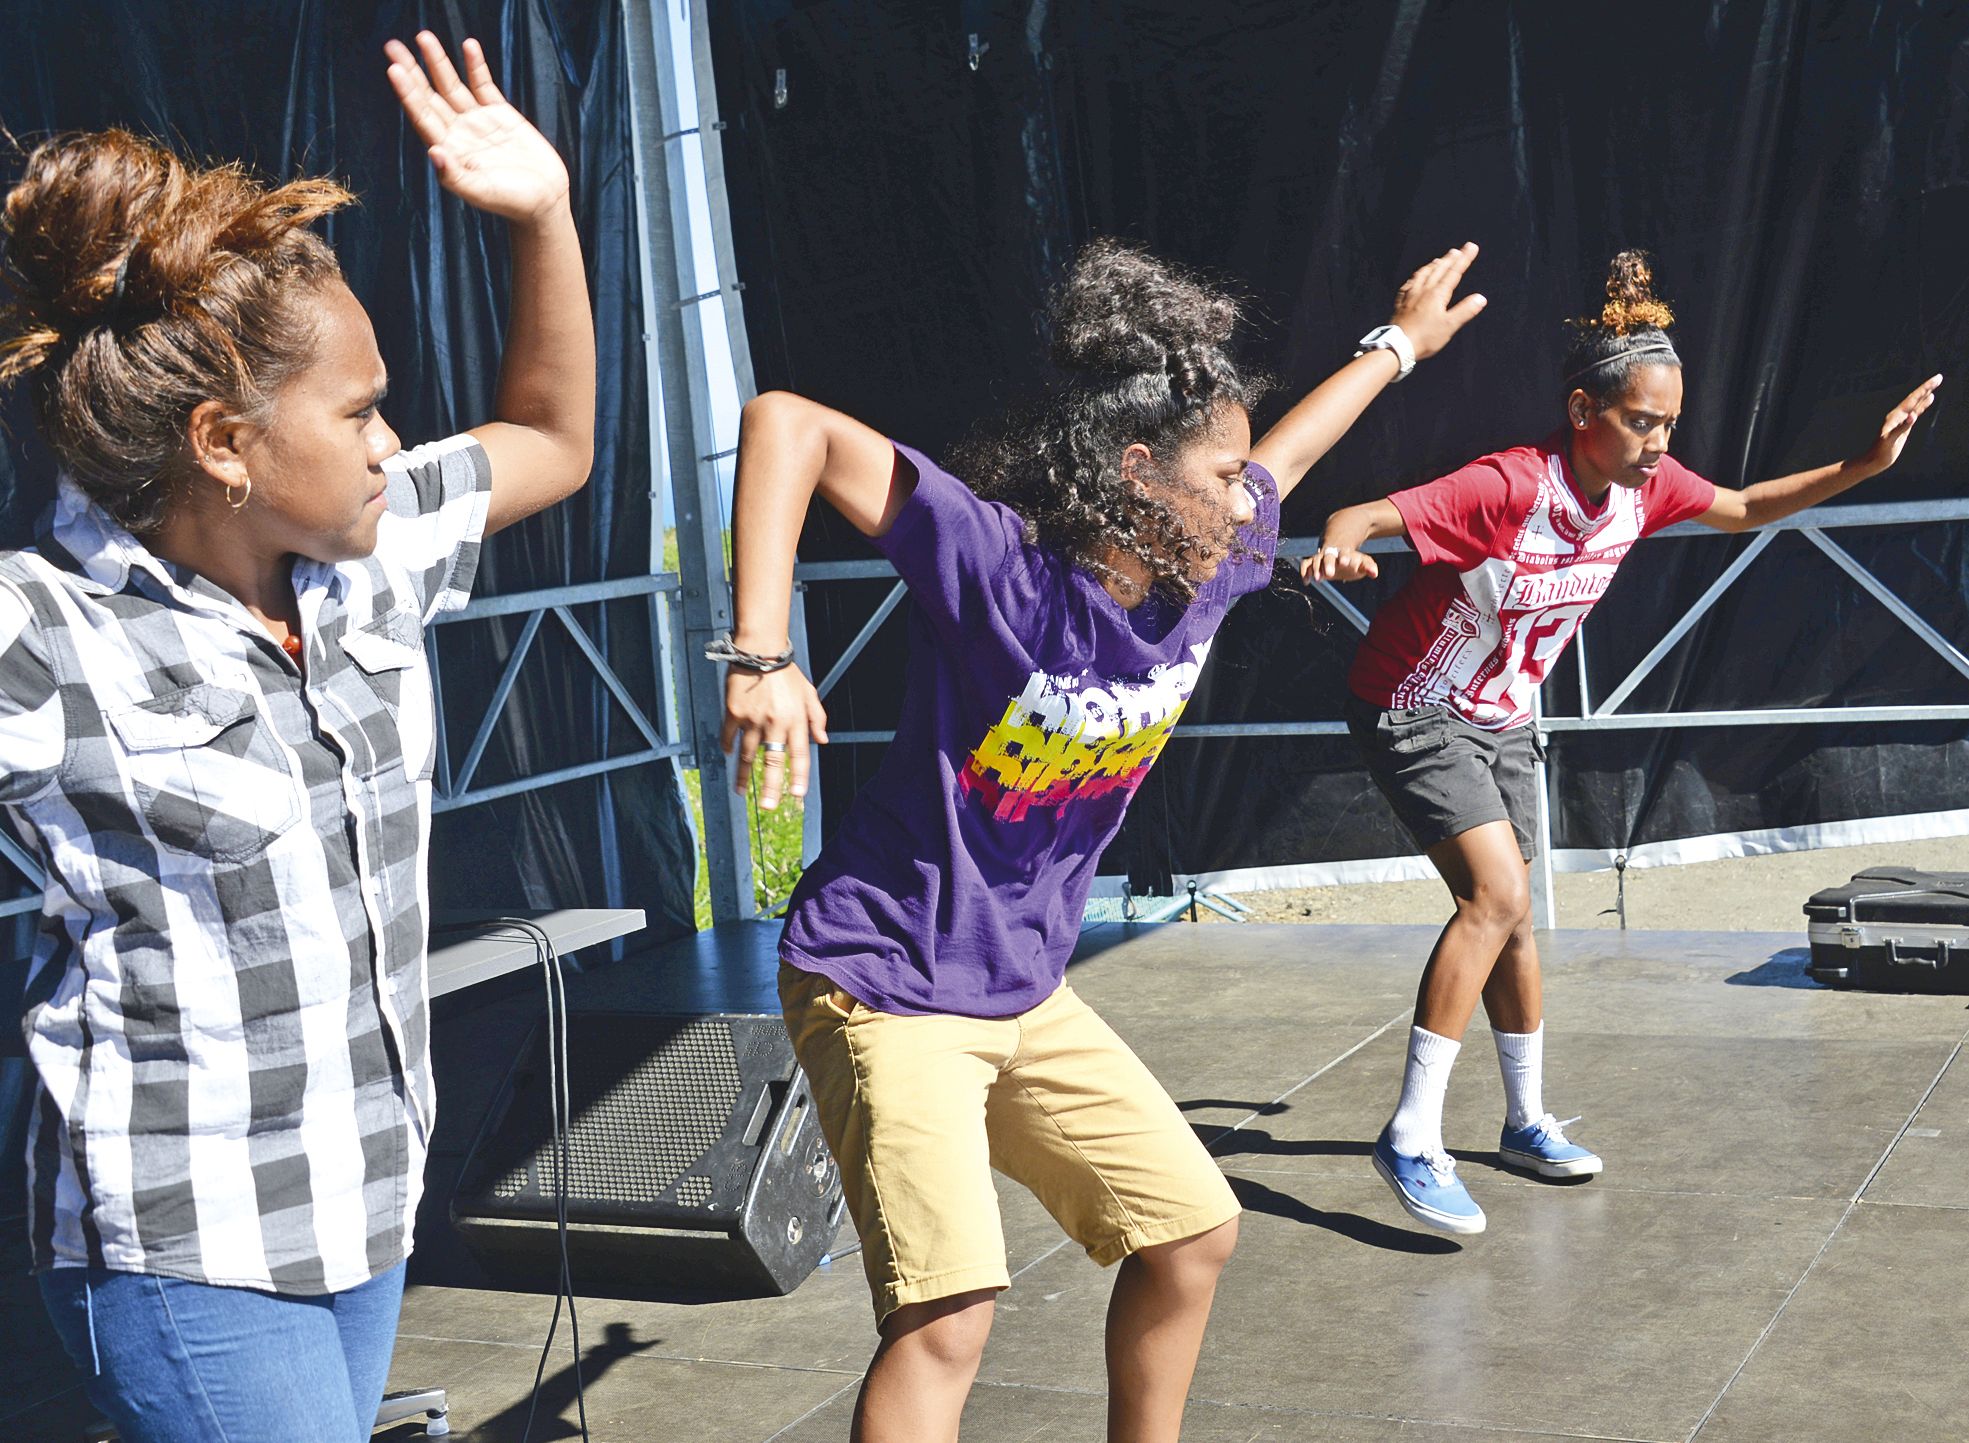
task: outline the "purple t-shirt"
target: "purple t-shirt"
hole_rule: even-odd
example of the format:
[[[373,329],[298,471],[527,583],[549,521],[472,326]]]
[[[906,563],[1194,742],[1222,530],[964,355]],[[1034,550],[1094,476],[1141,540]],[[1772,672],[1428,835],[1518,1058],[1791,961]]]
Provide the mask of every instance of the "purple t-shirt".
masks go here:
[[[919,452],[897,446],[918,475],[914,491],[879,545],[907,584],[914,600],[907,685],[896,735],[882,762],[794,893],[780,947],[787,963],[820,974],[879,1011],[1004,1017],[1031,1009],[1060,986],[1101,855],[1193,690],[1214,634],[1232,601],[1269,583],[1277,543],[1279,504],[1274,479],[1256,464],[1248,468],[1258,516],[1242,533],[1242,546],[1183,610],[1156,593],[1132,611],[1120,607],[1092,574],[1025,540],[1022,521],[1010,508],[984,500]]]

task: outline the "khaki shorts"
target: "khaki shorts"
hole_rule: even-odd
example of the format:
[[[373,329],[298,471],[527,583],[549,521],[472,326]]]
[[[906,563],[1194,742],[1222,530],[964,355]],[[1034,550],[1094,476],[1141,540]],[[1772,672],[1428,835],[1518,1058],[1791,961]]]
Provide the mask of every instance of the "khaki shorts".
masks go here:
[[[1119,1037],[1067,986],[1017,1018],[889,1015],[864,1005],[823,977],[781,964],[778,987],[792,1044],[811,1084],[824,1132],[840,1166],[849,1207],[855,1220],[879,1325],[897,1307],[977,1290],[1010,1285],[992,1168],[1029,1188],[1070,1237],[1104,1267],[1142,1248],[1207,1233],[1241,1211],[1219,1168],[1161,1085]]]

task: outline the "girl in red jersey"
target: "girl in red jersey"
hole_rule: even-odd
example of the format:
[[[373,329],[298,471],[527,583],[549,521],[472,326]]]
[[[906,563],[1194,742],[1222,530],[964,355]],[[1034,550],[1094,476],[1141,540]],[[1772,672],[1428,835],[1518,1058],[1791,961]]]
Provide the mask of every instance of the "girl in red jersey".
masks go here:
[[[1376,615],[1351,670],[1347,722],[1372,776],[1451,890],[1456,907],[1423,972],[1399,1105],[1373,1150],[1374,1166],[1416,1220],[1453,1233],[1481,1233],[1485,1216],[1457,1179],[1441,1133],[1448,1074],[1480,995],[1493,1029],[1508,1103],[1499,1151],[1503,1161],[1552,1178],[1600,1173],[1601,1158],[1570,1140],[1542,1102],[1542,1000],[1528,894],[1535,808],[1531,706],[1535,691],[1636,541],[1686,519],[1736,533],[1821,503],[1892,465],[1942,379],[1928,378],[1887,415],[1873,444],[1855,458],[1735,490],[1715,487],[1667,455],[1684,396],[1681,364],[1667,333],[1673,314],[1654,294],[1645,256],[1630,250],[1612,261],[1603,313],[1581,323],[1565,364],[1566,425],[1542,442],[1487,455],[1438,480],[1333,514],[1305,577],[1344,582],[1378,574],[1362,547],[1373,538],[1407,537],[1422,566]]]

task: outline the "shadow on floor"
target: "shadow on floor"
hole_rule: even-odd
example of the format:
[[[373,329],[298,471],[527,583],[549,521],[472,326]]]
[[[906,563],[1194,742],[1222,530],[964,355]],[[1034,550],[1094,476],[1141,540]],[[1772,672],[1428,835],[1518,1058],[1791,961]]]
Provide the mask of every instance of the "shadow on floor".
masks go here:
[[[1290,1104],[1277,1101],[1261,1103],[1210,1098],[1205,1098],[1178,1102],[1179,1109],[1186,1112],[1209,1110],[1240,1112],[1250,1116],[1275,1116],[1290,1110]]]
[[[1167,924],[1150,924],[1119,922],[1103,922],[1084,925],[1080,932],[1076,946],[1068,962],[1069,971],[1135,939],[1148,934],[1154,926]]]
[[[1758,967],[1731,975],[1724,980],[1729,985],[1760,987],[1775,987],[1811,990],[1828,990],[1825,985],[1812,978],[1807,970],[1810,958],[1809,948],[1789,948],[1776,953]]]
[[[470,1430],[473,1438],[489,1443],[518,1443],[524,1434],[537,1443],[580,1437],[582,1430],[576,1399],[575,1365],[570,1362],[540,1382],[538,1407],[534,1408],[531,1388],[525,1397]],[[606,1326],[603,1340],[585,1345],[581,1357],[581,1381],[585,1389],[592,1389],[599,1378],[617,1363],[660,1345],[660,1338],[635,1341],[628,1323],[612,1322]],[[421,1422],[405,1433],[390,1432],[378,1436],[382,1439],[422,1437]],[[557,1350],[566,1333],[557,1334]],[[528,1433],[529,1414],[533,1425]]]
[[[1246,1127],[1232,1131],[1193,1129],[1213,1155],[1219,1157],[1243,1155],[1304,1157],[1341,1156],[1370,1157],[1373,1143],[1355,1140],[1305,1139],[1279,1139],[1264,1131]]]
[[[1250,1179],[1230,1175],[1226,1178],[1245,1210],[1318,1227],[1357,1242],[1386,1251],[1425,1255],[1442,1255],[1462,1252],[1461,1245],[1446,1237],[1407,1231],[1355,1214],[1317,1209],[1297,1198]]]

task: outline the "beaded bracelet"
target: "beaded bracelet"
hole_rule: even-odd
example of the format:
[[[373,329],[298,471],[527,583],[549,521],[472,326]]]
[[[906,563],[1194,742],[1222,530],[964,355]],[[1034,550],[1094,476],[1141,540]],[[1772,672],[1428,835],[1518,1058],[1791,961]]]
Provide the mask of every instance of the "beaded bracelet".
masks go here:
[[[731,635],[728,631],[706,644],[704,655],[707,660],[762,675],[769,674],[793,665],[795,652],[791,649],[776,655],[764,655],[742,650],[733,643]]]

